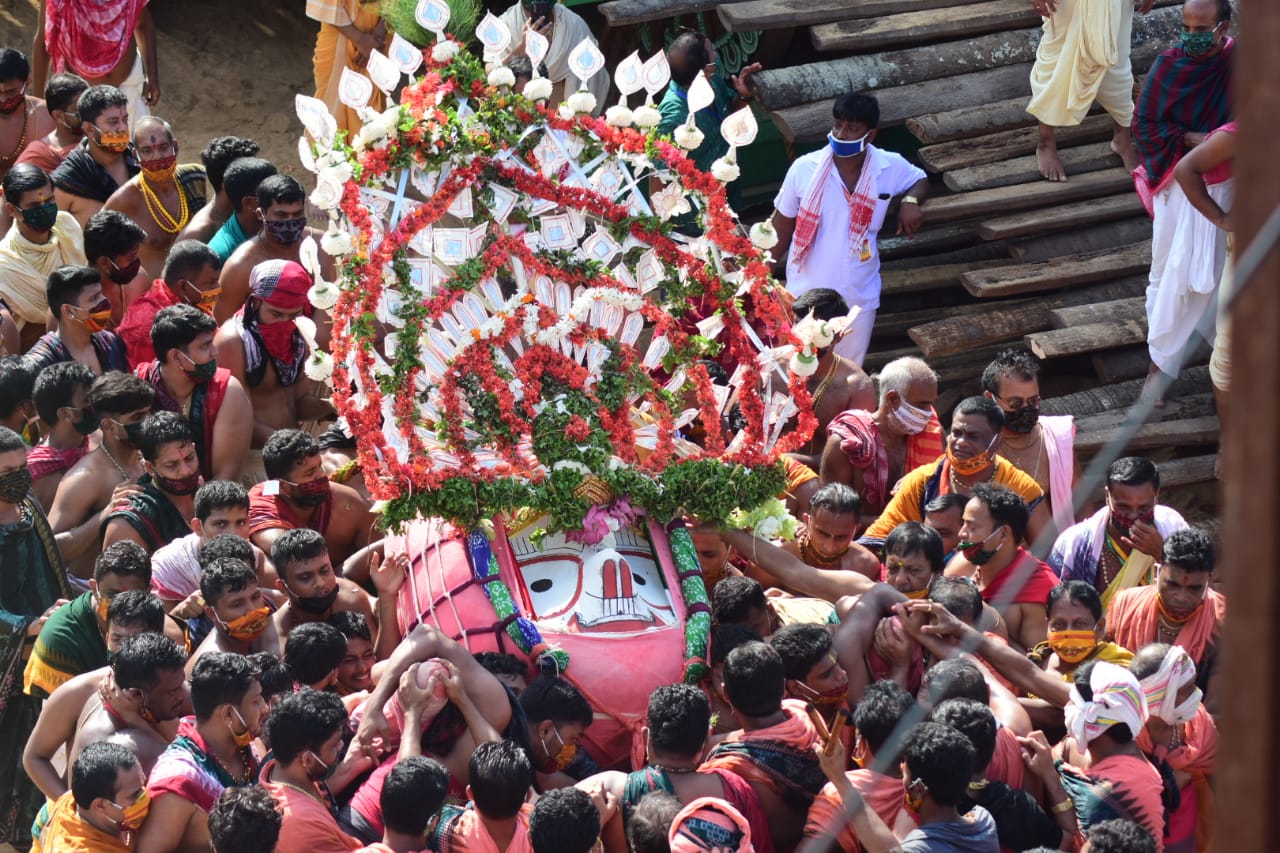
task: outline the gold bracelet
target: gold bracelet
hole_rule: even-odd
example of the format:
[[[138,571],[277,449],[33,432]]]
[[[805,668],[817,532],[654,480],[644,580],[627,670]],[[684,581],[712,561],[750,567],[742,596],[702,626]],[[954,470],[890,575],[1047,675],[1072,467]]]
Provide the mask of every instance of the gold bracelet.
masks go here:
[[[1056,815],[1064,813],[1074,808],[1074,801],[1069,797],[1051,807],[1051,812]]]

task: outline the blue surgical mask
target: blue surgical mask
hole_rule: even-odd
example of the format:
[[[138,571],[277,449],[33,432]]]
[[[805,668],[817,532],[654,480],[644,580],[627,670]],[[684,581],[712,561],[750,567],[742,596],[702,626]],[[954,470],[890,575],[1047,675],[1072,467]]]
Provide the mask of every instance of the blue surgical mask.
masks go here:
[[[837,138],[832,131],[828,133],[828,142],[834,156],[840,158],[847,158],[857,156],[865,150],[870,130],[857,140],[848,141]]]

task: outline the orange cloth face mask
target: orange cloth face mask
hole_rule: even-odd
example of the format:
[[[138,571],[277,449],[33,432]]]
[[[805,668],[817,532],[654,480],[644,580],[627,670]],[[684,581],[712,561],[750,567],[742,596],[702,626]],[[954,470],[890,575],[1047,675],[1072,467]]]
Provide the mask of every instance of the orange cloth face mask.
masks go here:
[[[1064,663],[1076,664],[1086,659],[1098,645],[1095,630],[1086,631],[1050,631],[1047,636],[1048,644]]]

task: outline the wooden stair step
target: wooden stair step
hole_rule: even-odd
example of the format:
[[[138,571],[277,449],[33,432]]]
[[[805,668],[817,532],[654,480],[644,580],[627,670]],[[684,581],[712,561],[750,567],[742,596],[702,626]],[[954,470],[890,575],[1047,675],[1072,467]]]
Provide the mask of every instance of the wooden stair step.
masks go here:
[[[997,269],[968,272],[962,275],[962,285],[975,297],[986,298],[1021,295],[1114,279],[1149,271],[1151,260],[1151,245],[1149,240],[1115,249],[1067,256],[1046,262],[1019,264]]]
[[[960,192],[987,189],[1042,180],[1035,156],[1032,154],[994,163],[965,167],[946,172],[943,176],[944,184],[954,192]],[[1060,150],[1060,156],[1068,175],[1068,181],[1080,175],[1123,165],[1121,158],[1111,150],[1109,140]]]
[[[1144,424],[1124,444],[1125,452],[1132,452],[1167,447],[1177,447],[1216,444],[1219,438],[1221,428],[1218,416],[1209,416]],[[1077,430],[1075,438],[1075,450],[1080,453],[1095,453],[1101,450],[1120,434],[1120,426],[1095,430]]]
[[[867,52],[904,45],[919,46],[926,43],[1034,26],[1040,23],[1040,17],[1030,5],[1022,0],[985,0],[974,4],[936,9],[918,8],[896,14],[885,14],[875,17],[842,20],[811,26],[810,33],[813,47],[820,52],[843,51]]]
[[[1034,155],[1039,139],[1038,127],[1029,126],[922,147],[918,152],[920,160],[928,171],[939,173],[993,163],[1000,163],[1025,155]],[[1109,140],[1113,131],[1113,122],[1107,114],[1087,116],[1079,126],[1057,129],[1058,145],[1063,148]]]
[[[1076,201],[1114,194],[1132,185],[1132,177],[1121,168],[1083,174],[1067,182],[1053,182],[1038,180],[1027,183],[934,197],[925,201],[922,209],[924,221],[932,225],[976,217],[993,210],[1014,211]]]
[[[1145,320],[1145,297],[1133,297],[1117,300],[1092,302],[1088,304],[1070,305],[1050,309],[1049,315],[1055,329],[1063,329],[1103,322]]]
[[[977,3],[983,0],[860,0],[855,4],[845,0],[748,0],[731,4],[722,2],[716,11],[725,29],[732,32],[765,30],[814,25],[852,19],[871,18],[924,9],[938,9],[963,5],[967,2]]]
[[[1137,194],[1131,190],[1121,192],[1114,195],[993,218],[977,224],[977,234],[985,240],[1008,239],[1058,230],[1079,228],[1088,225],[1120,219],[1124,219],[1146,213]]]

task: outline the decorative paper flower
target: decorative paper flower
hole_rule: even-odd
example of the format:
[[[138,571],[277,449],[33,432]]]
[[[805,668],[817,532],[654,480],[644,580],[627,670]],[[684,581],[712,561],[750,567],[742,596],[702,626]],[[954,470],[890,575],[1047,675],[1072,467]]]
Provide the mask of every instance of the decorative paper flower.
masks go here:
[[[332,356],[325,352],[317,350],[313,352],[304,365],[304,371],[307,377],[316,382],[326,382],[330,380],[333,374],[334,364]]]
[[[432,58],[434,62],[439,63],[449,62],[457,56],[460,48],[457,42],[450,40],[445,40],[434,45],[432,49]]]
[[[320,245],[326,254],[334,258],[340,258],[350,253],[353,248],[353,242],[349,233],[339,228],[336,222],[331,222],[329,228],[322,237]]]
[[[337,303],[340,292],[334,283],[318,279],[314,285],[308,290],[308,299],[312,306],[323,311],[330,311]]]
[[[548,99],[551,95],[553,90],[552,82],[548,78],[540,77],[536,77],[527,82],[523,88],[523,95],[530,100],[539,101]]]
[[[337,208],[343,198],[344,185],[332,174],[326,171],[318,174],[316,186],[309,196],[311,202],[320,209],[328,211]]]
[[[779,241],[778,235],[770,222],[766,220],[755,224],[750,229],[749,236],[752,244],[761,249],[766,250],[771,249],[777,245]]]
[[[606,122],[611,126],[622,127],[629,127],[633,122],[634,115],[632,111],[626,104],[617,104],[607,109],[605,115]]]
[[[678,184],[672,183],[652,195],[651,202],[654,210],[662,220],[667,220],[691,212],[692,208]]]
[[[807,354],[803,352],[798,352],[790,359],[789,368],[792,373],[800,377],[809,377],[815,374],[817,370],[817,357],[812,354]]]
[[[714,161],[711,166],[711,173],[715,178],[723,183],[728,183],[736,180],[740,175],[740,168],[736,162],[726,157],[722,157]]]
[[[748,511],[738,510],[731,515],[728,525],[734,528],[751,530],[755,536],[765,539],[774,539],[781,538],[789,540],[794,537],[798,524],[781,500],[773,498]]]
[[[489,85],[496,88],[511,87],[515,86],[515,76],[513,71],[509,68],[505,66],[497,66],[487,74],[487,81]]]
[[[674,131],[674,138],[676,142],[680,147],[690,151],[697,149],[701,146],[705,138],[703,132],[694,125],[688,124],[682,124]]]
[[[792,332],[795,337],[805,344],[806,349],[822,349],[831,345],[834,340],[835,332],[827,321],[819,320],[812,316],[807,316],[792,327]]]
[[[644,129],[656,127],[660,124],[662,117],[661,112],[656,108],[648,103],[635,109],[632,115],[634,124],[638,127]]]
[[[574,92],[567,100],[567,106],[575,113],[590,113],[594,111],[597,104],[596,97],[589,91],[584,89]]]

